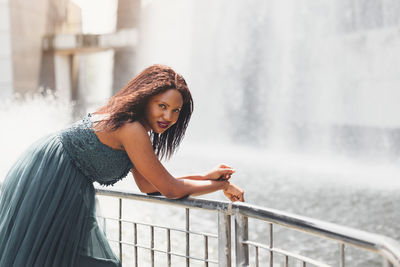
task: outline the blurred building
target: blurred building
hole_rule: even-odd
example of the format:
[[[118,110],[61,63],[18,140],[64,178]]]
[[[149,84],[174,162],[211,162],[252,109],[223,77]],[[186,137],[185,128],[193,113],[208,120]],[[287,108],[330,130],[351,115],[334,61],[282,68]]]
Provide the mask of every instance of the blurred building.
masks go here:
[[[121,84],[120,80],[127,81],[123,74],[133,72],[134,64],[134,52],[136,40],[136,28],[140,11],[140,0],[116,0],[117,5],[115,31],[107,33],[84,33],[82,8],[73,0],[39,0],[35,1],[15,0],[0,0],[0,39],[2,40],[0,50],[0,70],[2,74],[0,80],[0,96],[10,96],[14,93],[24,94],[28,92],[36,92],[41,89],[49,89],[57,91],[63,97],[70,100],[75,100],[79,96],[78,91],[85,88],[79,88],[80,72],[85,70],[80,70],[80,55],[87,55],[109,50],[115,52],[115,60],[111,62],[116,70],[126,70],[121,72],[115,71],[112,78],[117,87]],[[91,2],[96,6],[96,1]]]
[[[2,41],[0,65],[2,76],[0,85],[1,95],[11,95],[14,91],[20,93],[32,92],[37,90],[40,83],[40,75],[42,59],[42,39],[45,34],[66,33],[77,33],[81,32],[81,20],[80,9],[73,2],[66,0],[55,0],[51,1],[45,0],[32,1],[16,0],[4,0],[0,2],[1,21],[1,37]]]
[[[2,40],[0,43],[0,73],[1,71],[0,80],[0,97],[8,96],[11,95],[13,86],[12,69],[12,61],[11,44],[10,15],[9,0],[0,0],[0,39]]]

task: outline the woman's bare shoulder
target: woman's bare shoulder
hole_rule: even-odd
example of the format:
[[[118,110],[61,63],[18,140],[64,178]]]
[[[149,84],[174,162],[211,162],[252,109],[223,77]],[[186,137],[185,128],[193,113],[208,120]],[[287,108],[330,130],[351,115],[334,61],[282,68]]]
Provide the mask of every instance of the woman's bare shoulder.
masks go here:
[[[120,139],[130,138],[135,137],[143,138],[144,137],[149,138],[149,137],[147,132],[141,123],[137,121],[132,122],[126,123],[115,131],[115,135]]]

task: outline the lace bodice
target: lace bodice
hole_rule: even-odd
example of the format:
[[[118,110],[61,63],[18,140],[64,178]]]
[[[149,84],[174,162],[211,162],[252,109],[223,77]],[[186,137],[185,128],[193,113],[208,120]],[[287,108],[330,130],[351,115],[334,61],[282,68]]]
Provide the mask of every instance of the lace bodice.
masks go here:
[[[92,122],[89,113],[89,115],[59,133],[59,136],[66,150],[79,170],[91,181],[95,181],[103,185],[110,185],[125,177],[133,166],[128,156],[125,151],[117,150],[110,147],[100,142],[100,141],[92,128]]]

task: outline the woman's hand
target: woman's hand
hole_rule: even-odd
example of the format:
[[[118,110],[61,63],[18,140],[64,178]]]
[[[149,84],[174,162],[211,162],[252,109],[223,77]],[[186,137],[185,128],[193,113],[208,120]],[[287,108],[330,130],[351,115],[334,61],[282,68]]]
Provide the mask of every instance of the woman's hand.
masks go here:
[[[239,201],[244,202],[244,190],[243,190],[234,184],[233,183],[229,183],[227,187],[223,190],[224,194],[229,200],[234,201],[232,202]]]
[[[227,165],[221,164],[206,174],[204,176],[206,180],[228,180],[230,179],[232,174],[235,173],[235,170]]]

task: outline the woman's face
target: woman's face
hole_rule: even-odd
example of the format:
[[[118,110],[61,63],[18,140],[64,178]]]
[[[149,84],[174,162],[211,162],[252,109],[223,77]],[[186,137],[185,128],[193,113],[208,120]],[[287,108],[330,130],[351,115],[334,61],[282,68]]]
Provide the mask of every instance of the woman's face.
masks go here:
[[[177,122],[183,104],[183,100],[181,94],[177,90],[173,89],[169,89],[169,90],[151,97],[146,107],[144,120],[142,121],[143,125],[147,131],[153,130],[156,133],[161,134]]]

